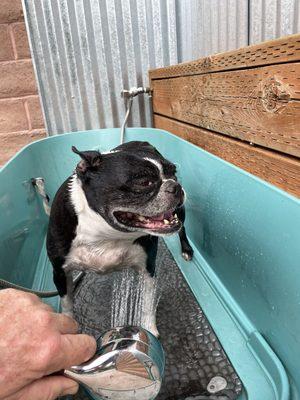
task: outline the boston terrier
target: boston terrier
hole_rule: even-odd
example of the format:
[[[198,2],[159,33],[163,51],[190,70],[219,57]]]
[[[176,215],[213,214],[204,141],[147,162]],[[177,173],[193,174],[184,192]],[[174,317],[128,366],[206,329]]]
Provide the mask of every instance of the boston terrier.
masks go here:
[[[155,262],[157,250],[158,237],[179,233],[183,257],[187,260],[192,259],[193,251],[188,241],[183,224],[185,217],[184,202],[185,194],[183,189],[176,179],[176,166],[164,158],[153,146],[146,142],[134,141],[120,145],[106,154],[95,151],[80,151],[72,147],[73,152],[79,155],[81,159],[74,172],[61,186],[57,192],[52,204],[47,237],[47,252],[53,267],[55,284],[61,298],[62,312],[72,315],[73,304],[72,297],[73,287],[72,270],[87,270],[102,274],[129,267],[144,273],[146,288],[152,290],[155,273]],[[152,334],[157,334],[155,315],[151,315]]]

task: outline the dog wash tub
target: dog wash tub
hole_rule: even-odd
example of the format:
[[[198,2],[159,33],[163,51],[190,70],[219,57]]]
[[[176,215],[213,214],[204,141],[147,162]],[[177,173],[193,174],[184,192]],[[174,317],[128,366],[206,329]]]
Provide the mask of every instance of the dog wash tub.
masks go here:
[[[243,384],[243,390],[238,399],[261,400],[300,400],[300,202],[294,197],[187,142],[167,132],[159,130],[130,128],[126,133],[126,140],[147,140],[166,157],[177,165],[178,175],[187,193],[186,212],[186,229],[195,253],[192,262],[182,260],[177,236],[166,238],[165,243],[172,255]],[[1,214],[0,236],[0,277],[20,285],[40,290],[55,290],[52,280],[52,269],[45,252],[45,238],[48,220],[40,197],[31,183],[31,178],[44,177],[47,194],[52,198],[60,185],[72,172],[79,158],[70,150],[73,144],[80,150],[95,149],[107,151],[119,144],[119,129],[108,129],[59,135],[30,144],[17,154],[0,172],[0,206]],[[58,298],[46,300],[58,309]]]

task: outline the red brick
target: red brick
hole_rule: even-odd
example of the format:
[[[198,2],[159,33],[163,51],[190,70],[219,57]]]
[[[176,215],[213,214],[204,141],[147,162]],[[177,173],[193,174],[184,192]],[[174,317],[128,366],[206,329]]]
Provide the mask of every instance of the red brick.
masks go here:
[[[28,107],[29,115],[32,129],[43,128],[44,128],[44,121],[40,103],[39,96],[34,96],[32,97],[31,97],[26,100]]]
[[[28,123],[26,113],[23,101],[19,99],[15,100],[8,99],[0,101],[0,133],[6,133],[20,131],[29,130]]]
[[[15,61],[0,63],[0,98],[14,97],[18,97],[36,94],[37,92],[34,73],[32,64],[31,60],[21,60],[19,61]]]
[[[13,49],[8,29],[8,25],[2,24],[0,26],[0,61],[14,60],[14,56]]]
[[[18,59],[31,58],[31,56],[29,46],[27,33],[25,23],[19,22],[21,23],[16,23],[12,25],[12,30],[15,42],[16,47],[17,57]]]
[[[28,144],[34,141],[41,139],[46,136],[45,130],[40,130],[34,133],[24,132],[19,132],[11,134],[0,134],[0,165],[4,164],[18,151],[23,147]]]
[[[21,0],[0,0],[0,23],[8,23],[20,21],[23,21],[24,19],[23,11],[22,7]]]

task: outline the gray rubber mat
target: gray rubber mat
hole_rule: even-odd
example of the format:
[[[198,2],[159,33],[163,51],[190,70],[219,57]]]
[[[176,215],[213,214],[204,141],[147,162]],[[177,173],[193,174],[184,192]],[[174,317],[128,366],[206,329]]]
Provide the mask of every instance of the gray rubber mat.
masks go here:
[[[157,311],[157,324],[160,335],[160,340],[164,348],[166,356],[166,364],[164,380],[161,391],[157,398],[159,400],[202,400],[206,399],[215,400],[232,400],[237,398],[242,389],[242,384],[230,363],[210,325],[189,288],[172,256],[163,241],[160,240],[157,259],[158,289],[159,301]],[[111,312],[112,297],[114,282],[119,271],[105,276],[100,276],[90,272],[85,276],[76,293],[74,306],[75,316],[80,325],[82,331],[97,336],[102,332],[111,328],[112,317]],[[220,377],[225,378],[227,384],[225,389],[213,394],[207,390],[208,385],[213,377]],[[75,397],[79,400],[87,398],[82,392]]]

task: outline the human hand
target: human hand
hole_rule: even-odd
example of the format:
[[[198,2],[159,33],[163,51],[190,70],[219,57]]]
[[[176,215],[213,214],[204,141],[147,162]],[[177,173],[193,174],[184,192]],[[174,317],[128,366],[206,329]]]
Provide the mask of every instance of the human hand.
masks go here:
[[[83,334],[76,334],[78,327],[76,321],[66,315],[55,313],[51,307],[41,302],[37,296],[12,289],[0,290],[0,399],[11,400],[53,400],[60,396],[68,394],[76,394],[79,385],[74,381],[61,375],[49,375],[85,361],[92,357],[96,350],[96,343],[94,338]]]

